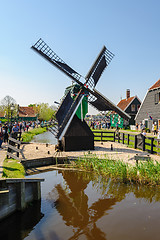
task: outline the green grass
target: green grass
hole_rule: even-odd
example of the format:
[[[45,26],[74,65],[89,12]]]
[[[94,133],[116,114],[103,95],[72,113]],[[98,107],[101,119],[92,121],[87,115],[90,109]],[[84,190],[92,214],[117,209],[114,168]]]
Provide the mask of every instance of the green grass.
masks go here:
[[[3,163],[3,177],[8,178],[24,178],[25,174],[25,170],[22,164],[17,161],[19,160],[11,159],[5,159]]]
[[[27,132],[23,132],[22,134],[23,142],[30,142],[33,138],[34,136],[40,134],[44,132],[46,132],[46,128],[44,127],[45,128],[38,127],[40,128],[35,128],[30,130]]]
[[[24,178],[25,174],[25,170],[22,164],[17,161],[19,160],[11,159],[5,159],[3,163],[3,177],[8,178]],[[30,131],[22,133],[23,142],[30,142],[34,136],[40,134],[47,131],[46,130],[45,126],[44,128],[40,128],[31,129]]]
[[[160,185],[160,163],[151,161],[141,162],[139,161],[138,165],[136,164],[135,166],[125,163],[124,162],[119,160],[119,161],[104,159],[99,159],[95,154],[91,157],[86,155],[84,158],[78,158],[80,159],[75,162],[75,167],[88,171],[93,171],[98,174],[111,178],[112,180],[121,182],[126,183],[132,182],[140,184],[156,185]]]

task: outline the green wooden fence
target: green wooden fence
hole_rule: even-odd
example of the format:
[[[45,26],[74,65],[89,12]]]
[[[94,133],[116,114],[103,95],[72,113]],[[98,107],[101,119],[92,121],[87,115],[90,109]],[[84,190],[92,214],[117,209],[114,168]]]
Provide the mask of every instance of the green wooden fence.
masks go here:
[[[146,137],[141,134],[135,135],[127,133],[118,133],[115,131],[93,131],[94,135],[94,141],[106,142],[109,141],[113,142],[117,142],[128,145],[128,146],[133,148],[136,149],[141,149],[142,151],[146,151],[152,154],[159,154],[160,156],[160,148],[159,144],[160,140],[157,139],[153,137]]]

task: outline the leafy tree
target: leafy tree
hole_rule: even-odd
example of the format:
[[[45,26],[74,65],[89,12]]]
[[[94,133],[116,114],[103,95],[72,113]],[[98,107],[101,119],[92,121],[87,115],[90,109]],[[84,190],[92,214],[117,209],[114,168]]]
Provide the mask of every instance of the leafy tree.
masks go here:
[[[12,116],[14,117],[17,113],[17,107],[16,100],[10,96],[8,94],[6,97],[1,100],[1,110],[5,115],[5,116],[8,120],[9,122],[9,120]],[[13,106],[13,110],[12,108]]]
[[[40,103],[36,104],[30,104],[29,106],[33,107],[33,108],[35,112],[38,116],[38,119],[41,121],[47,120],[45,121],[47,121],[53,118],[55,113],[55,109],[54,111],[53,108],[48,105],[50,104],[46,103]]]

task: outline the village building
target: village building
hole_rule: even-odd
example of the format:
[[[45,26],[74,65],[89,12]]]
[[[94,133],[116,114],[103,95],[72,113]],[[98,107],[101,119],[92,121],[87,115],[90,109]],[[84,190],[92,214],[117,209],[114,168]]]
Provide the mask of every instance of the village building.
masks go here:
[[[130,125],[135,125],[135,117],[139,109],[141,104],[141,100],[136,96],[130,96],[130,91],[128,88],[126,91],[126,97],[125,99],[121,99],[119,103],[117,105],[120,109],[127,113],[131,117],[129,121],[124,120],[123,118],[119,116],[116,112],[112,111],[112,113],[110,115],[110,121],[111,127],[117,127],[117,123],[118,125],[118,127],[121,128],[126,127]]]
[[[17,116],[19,121],[36,121],[37,119],[37,115],[34,110],[33,107],[23,107],[19,106],[18,112],[18,116]]]
[[[130,94],[130,90],[128,88],[126,91],[126,97],[125,99],[121,99],[119,103],[118,102],[117,106],[129,115],[130,115],[131,119],[129,121],[129,125],[135,125],[135,117],[139,109],[141,104],[141,100],[136,96],[132,96],[131,98]],[[122,122],[122,120],[118,120]]]
[[[5,115],[4,112],[0,112],[0,119],[4,119],[5,118],[4,115]]]
[[[37,119],[37,115],[34,109],[32,108],[34,107],[22,107],[18,105],[18,108],[16,112],[12,117],[10,116],[9,116],[9,121],[11,121],[10,117],[11,118],[12,118],[12,121],[36,121]],[[6,112],[0,112],[0,119],[3,119],[8,118],[6,115]]]
[[[157,125],[158,129],[160,126],[160,78],[158,81],[149,88],[146,94],[139,110],[137,114],[135,119],[138,124],[142,123],[145,124],[146,128],[149,128],[151,131],[153,123]]]

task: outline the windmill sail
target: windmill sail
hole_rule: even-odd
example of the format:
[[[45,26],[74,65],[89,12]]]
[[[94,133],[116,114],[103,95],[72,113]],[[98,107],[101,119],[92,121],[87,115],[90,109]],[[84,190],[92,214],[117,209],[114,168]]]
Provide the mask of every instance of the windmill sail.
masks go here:
[[[90,94],[89,100],[88,101],[90,105],[91,105],[99,111],[102,112],[110,111],[111,110],[116,112],[117,113],[123,118],[127,120],[131,118],[127,113],[122,110],[107,98],[108,97],[103,96],[100,92],[95,89],[92,91],[89,90]]]
[[[82,76],[65,63],[48,45],[40,38],[31,48],[41,55],[42,56],[52,64],[62,71],[79,84],[82,85],[84,84],[80,81],[80,79]]]
[[[103,72],[105,69],[109,64],[114,56],[114,54],[112,53],[104,46],[101,51],[91,68],[85,78],[86,80],[86,85],[87,83],[92,90],[96,85]]]

